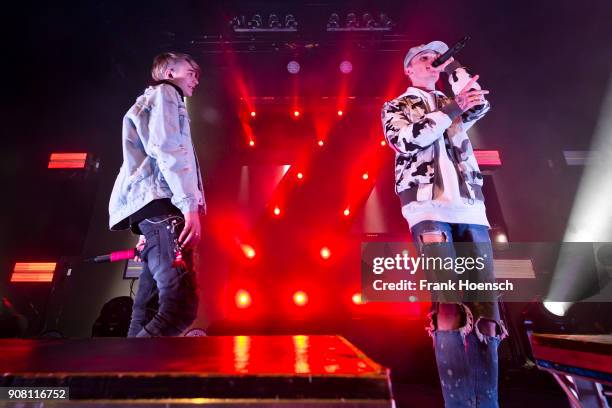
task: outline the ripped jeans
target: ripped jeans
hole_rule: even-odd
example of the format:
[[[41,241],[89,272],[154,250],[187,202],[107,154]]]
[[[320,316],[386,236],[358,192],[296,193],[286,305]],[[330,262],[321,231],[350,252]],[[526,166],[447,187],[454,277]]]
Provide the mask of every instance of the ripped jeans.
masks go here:
[[[195,320],[198,307],[197,280],[193,265],[192,254],[191,250],[183,250],[182,254],[186,267],[173,267],[175,241],[179,236],[184,224],[183,218],[175,215],[151,217],[142,221],[138,225],[147,240],[141,256],[144,263],[133,307],[130,326],[128,332],[128,337],[142,337],[175,336],[179,335]]]
[[[498,407],[498,358],[497,351],[500,341],[507,336],[507,331],[500,316],[496,293],[490,293],[489,298],[471,293],[460,293],[456,290],[442,293],[432,293],[432,309],[430,315],[429,335],[433,338],[436,360],[446,408],[473,407]],[[492,247],[487,227],[482,225],[466,224],[456,224],[434,221],[423,221],[412,227],[411,232],[418,251],[426,257],[455,258],[460,255],[468,257],[484,259],[484,269],[472,274],[466,272],[466,276],[460,276],[452,270],[425,270],[428,279],[439,281],[468,279],[472,282],[494,282]],[[459,320],[457,329],[438,330],[438,315],[442,306],[447,310],[450,304],[455,304]],[[493,322],[495,335],[484,334],[481,326]],[[470,243],[455,247],[451,244],[459,242]]]

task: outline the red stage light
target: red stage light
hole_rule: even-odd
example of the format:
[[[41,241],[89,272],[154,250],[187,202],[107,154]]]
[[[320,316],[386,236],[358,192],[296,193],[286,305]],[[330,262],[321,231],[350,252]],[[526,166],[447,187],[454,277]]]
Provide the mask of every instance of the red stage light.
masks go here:
[[[297,178],[301,180],[302,178],[303,180],[303,173],[299,172],[298,172],[296,176],[297,176]]]
[[[318,146],[322,147],[324,144],[323,140],[320,140],[317,142]]]
[[[380,145],[382,146],[386,146],[386,141],[385,140],[381,140]]]
[[[339,115],[337,116],[343,116],[343,111],[342,110],[338,110],[337,114]]]
[[[350,209],[347,207],[344,211],[344,213],[343,211],[344,216],[349,216],[350,214]]]
[[[252,301],[251,297],[248,291],[241,289],[236,292],[235,299],[235,303],[237,307],[242,309],[247,308],[251,305]]]
[[[70,169],[85,168],[87,153],[52,153],[49,160],[48,167],[50,169]]]
[[[352,297],[352,302],[357,305],[363,304],[363,301],[361,293],[354,293]]]
[[[277,206],[275,206],[273,212],[275,216],[279,216],[281,213],[281,211],[279,207]]]
[[[293,300],[296,305],[301,307],[306,305],[308,302],[308,297],[306,293],[302,291],[296,291],[293,295]]]
[[[495,150],[475,150],[474,152],[477,162],[480,166],[501,166],[502,164],[500,156],[499,151]]]
[[[256,112],[255,111],[251,111],[250,114],[250,116],[254,118],[256,116]]]
[[[369,176],[367,172],[365,174],[364,172],[362,176],[363,180],[368,180]]]
[[[331,252],[328,247],[322,247],[320,250],[320,256],[325,260],[329,259],[331,255]]]
[[[253,259],[256,255],[256,253],[253,247],[247,244],[240,244],[241,249],[246,258],[251,259]]]
[[[10,282],[52,282],[54,272],[56,268],[56,262],[17,262],[14,267],[13,274],[11,275]]]
[[[253,147],[255,146],[255,142],[254,140],[250,140],[249,143],[250,146]]]
[[[293,113],[293,115],[295,118],[299,117],[301,113],[300,112],[299,110],[295,110]]]

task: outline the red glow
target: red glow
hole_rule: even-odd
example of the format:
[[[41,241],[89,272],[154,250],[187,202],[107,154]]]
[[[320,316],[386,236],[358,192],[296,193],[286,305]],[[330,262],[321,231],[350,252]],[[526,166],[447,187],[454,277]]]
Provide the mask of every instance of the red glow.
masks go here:
[[[256,118],[256,113],[255,111],[251,111],[250,114],[250,116],[254,118],[255,116]]]
[[[279,207],[277,206],[275,206],[273,212],[275,216],[279,216],[281,213],[281,211]]]
[[[303,180],[304,175],[303,177],[303,173],[299,172],[298,172],[296,176],[297,176],[297,178],[301,180],[302,178]]]
[[[385,140],[381,140],[380,145],[382,146],[386,146],[386,141]]]
[[[343,214],[348,217],[350,214],[350,209],[348,207],[344,210]]]
[[[337,113],[338,116],[343,116],[343,111],[342,110],[338,110]]]
[[[293,113],[293,115],[295,118],[299,117],[301,113],[300,112],[299,110],[295,110]]]
[[[250,146],[253,147],[255,146],[255,142],[254,140],[250,140],[249,143]]]
[[[243,253],[246,258],[251,259],[255,258],[256,254],[256,253],[253,247],[247,244],[240,244],[241,249]]]
[[[293,295],[293,300],[296,305],[301,307],[306,305],[308,302],[308,298],[307,294],[303,291],[296,291]]]
[[[327,247],[322,247],[320,250],[320,256],[325,260],[329,259],[331,255],[331,252],[329,248]]]
[[[52,153],[49,160],[48,167],[50,169],[59,169],[63,168],[66,169],[70,168],[74,169],[79,168],[85,168],[87,153]]]
[[[249,307],[252,303],[252,299],[248,291],[241,289],[236,292],[235,299],[236,306],[241,309],[244,309]]]
[[[16,262],[10,282],[52,282],[54,272],[56,268],[56,262]]]
[[[323,140],[320,140],[317,142],[318,146],[322,147],[324,144]]]
[[[475,150],[474,153],[478,164],[482,166],[501,166],[502,164],[500,156],[499,151],[495,150]]]
[[[362,176],[363,180],[368,180],[369,176],[367,172],[365,174],[364,172]]]
[[[363,301],[361,293],[354,293],[352,297],[352,302],[357,305],[363,304]]]

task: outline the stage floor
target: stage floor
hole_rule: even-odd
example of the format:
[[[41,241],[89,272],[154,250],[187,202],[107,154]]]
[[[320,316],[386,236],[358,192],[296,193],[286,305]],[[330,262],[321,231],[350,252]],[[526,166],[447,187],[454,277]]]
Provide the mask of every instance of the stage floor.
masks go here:
[[[61,406],[65,404],[84,406],[127,405],[130,401],[140,406],[166,404],[199,404],[230,406],[329,406],[390,407],[392,400],[388,370],[373,361],[341,336],[297,336],[215,336],[203,337],[62,339],[44,340],[0,340],[0,365],[3,375],[0,387],[69,387],[70,402],[48,404],[44,406]]]

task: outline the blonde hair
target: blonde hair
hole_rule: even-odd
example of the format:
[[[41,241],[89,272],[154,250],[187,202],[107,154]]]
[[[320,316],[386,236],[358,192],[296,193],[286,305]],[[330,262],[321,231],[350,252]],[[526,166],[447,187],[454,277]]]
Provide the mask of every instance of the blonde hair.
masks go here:
[[[156,56],[153,61],[151,73],[153,79],[157,81],[165,79],[165,71],[174,67],[177,62],[184,61],[188,63],[196,71],[196,75],[199,77],[201,71],[199,66],[191,56],[187,54],[175,52],[166,52]]]

